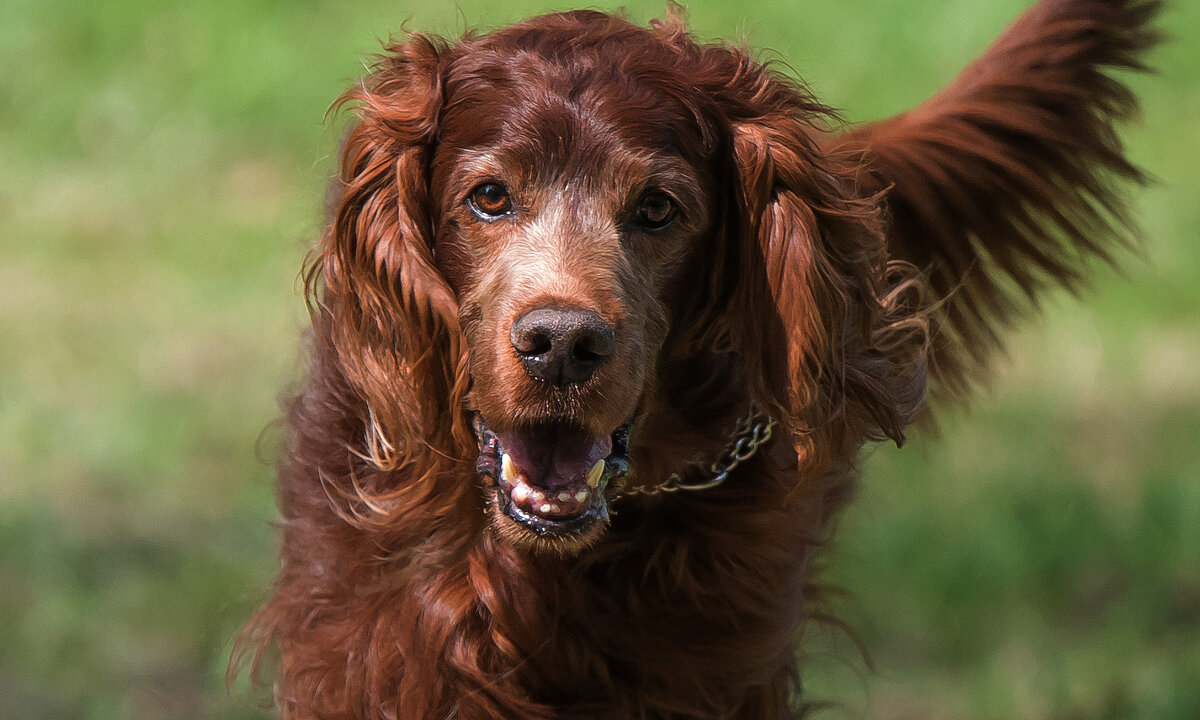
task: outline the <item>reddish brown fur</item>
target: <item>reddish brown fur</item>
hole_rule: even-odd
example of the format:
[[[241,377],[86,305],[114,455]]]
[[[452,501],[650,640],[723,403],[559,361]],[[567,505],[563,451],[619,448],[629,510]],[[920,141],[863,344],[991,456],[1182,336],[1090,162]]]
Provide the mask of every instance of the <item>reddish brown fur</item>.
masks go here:
[[[1024,296],[1052,283],[1074,284],[1081,255],[1106,255],[1125,218],[1108,177],[1141,178],[1123,156],[1112,125],[1133,107],[1132,97],[1104,70],[1137,66],[1156,4],[1139,0],[1044,0],[948,89],[912,113],[847,133],[833,131],[830,112],[803,89],[734,47],[695,44],[675,18],[646,29],[592,11],[551,15],[452,44],[417,34],[389,47],[369,77],[342,100],[357,107],[357,120],[345,140],[330,222],[308,268],[314,330],[310,382],[289,408],[291,441],[279,475],[283,562],[273,595],[246,633],[248,644],[278,644],[277,702],[285,718],[784,718],[799,712],[794,640],[814,608],[810,567],[850,489],[854,455],[866,440],[887,437],[897,442],[924,399],[927,356],[944,387],[960,391]],[[630,484],[659,485],[673,472],[700,479],[735,420],[754,405],[780,421],[779,438],[719,487],[699,494],[617,497],[611,526],[576,540],[537,541],[492,510],[492,490],[475,474],[471,410],[504,427],[555,417],[606,433],[632,415]],[[593,308],[618,331],[615,355],[591,380],[569,391],[554,392],[526,377],[506,344],[512,319],[546,298]],[[679,221],[651,239],[620,222],[630,199],[649,182],[669,189],[684,210]],[[480,224],[462,204],[472,186],[497,175],[519,190],[520,220]]]

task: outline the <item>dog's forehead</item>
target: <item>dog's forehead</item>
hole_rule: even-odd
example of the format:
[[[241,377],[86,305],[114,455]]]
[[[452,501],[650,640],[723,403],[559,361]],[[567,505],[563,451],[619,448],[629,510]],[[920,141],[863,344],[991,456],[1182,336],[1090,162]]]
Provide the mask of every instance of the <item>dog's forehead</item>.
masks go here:
[[[506,164],[521,166],[532,172],[620,179],[625,174],[651,171],[682,162],[695,166],[703,162],[699,113],[679,98],[634,75],[624,73],[619,63],[601,63],[589,55],[585,61],[568,51],[552,57],[521,50],[494,53],[486,62],[474,56],[451,69],[445,84],[440,136],[441,145],[457,149],[462,160],[485,155]]]

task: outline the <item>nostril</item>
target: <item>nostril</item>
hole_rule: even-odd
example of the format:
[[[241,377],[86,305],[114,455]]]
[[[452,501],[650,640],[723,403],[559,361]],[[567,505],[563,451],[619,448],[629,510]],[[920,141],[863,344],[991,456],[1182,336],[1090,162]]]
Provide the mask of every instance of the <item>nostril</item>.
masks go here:
[[[612,328],[606,323],[600,322],[581,328],[572,348],[572,354],[574,358],[582,362],[600,363],[614,351],[614,340]]]
[[[553,344],[551,336],[548,333],[536,331],[532,331],[517,335],[513,341],[514,348],[520,355],[531,357],[543,355],[551,351]]]
[[[576,345],[573,352],[573,357],[580,362],[598,362],[603,356],[588,349],[585,343],[581,342]]]

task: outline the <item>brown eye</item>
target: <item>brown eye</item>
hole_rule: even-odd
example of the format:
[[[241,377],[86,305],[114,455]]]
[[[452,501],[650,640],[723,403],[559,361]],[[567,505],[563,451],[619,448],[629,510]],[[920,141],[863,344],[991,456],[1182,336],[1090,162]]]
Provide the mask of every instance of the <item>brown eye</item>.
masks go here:
[[[473,190],[468,199],[468,204],[475,213],[484,220],[494,220],[509,214],[512,210],[512,202],[505,187],[497,183],[484,183]]]
[[[663,192],[651,191],[643,195],[636,210],[635,221],[645,229],[655,231],[663,229],[672,222],[676,214],[676,206],[672,199]]]

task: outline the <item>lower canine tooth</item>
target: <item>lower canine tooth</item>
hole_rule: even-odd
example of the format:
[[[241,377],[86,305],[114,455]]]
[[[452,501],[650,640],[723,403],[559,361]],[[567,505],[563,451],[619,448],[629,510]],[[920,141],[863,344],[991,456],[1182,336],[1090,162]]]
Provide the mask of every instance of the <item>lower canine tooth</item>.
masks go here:
[[[596,462],[589,470],[587,474],[586,481],[587,485],[592,488],[597,487],[603,475],[605,467],[605,461],[602,459]]]
[[[513,462],[508,454],[502,454],[502,478],[511,484],[516,484],[517,472]]]

